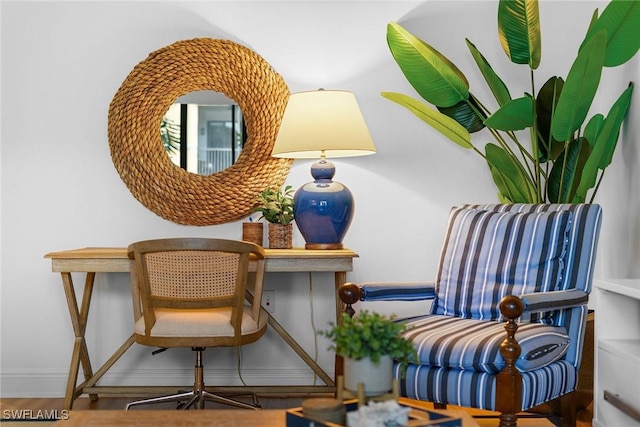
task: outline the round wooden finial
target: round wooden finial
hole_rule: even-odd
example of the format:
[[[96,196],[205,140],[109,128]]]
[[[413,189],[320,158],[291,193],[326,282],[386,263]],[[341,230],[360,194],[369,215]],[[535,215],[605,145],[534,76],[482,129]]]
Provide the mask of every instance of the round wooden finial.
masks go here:
[[[346,304],[350,305],[354,304],[360,300],[361,294],[360,288],[356,285],[352,283],[346,283],[340,287],[339,292],[340,299]]]
[[[524,310],[524,304],[520,298],[516,296],[512,295],[506,295],[501,301],[499,305],[500,310],[503,315],[508,319],[512,320],[517,318],[521,316]]]

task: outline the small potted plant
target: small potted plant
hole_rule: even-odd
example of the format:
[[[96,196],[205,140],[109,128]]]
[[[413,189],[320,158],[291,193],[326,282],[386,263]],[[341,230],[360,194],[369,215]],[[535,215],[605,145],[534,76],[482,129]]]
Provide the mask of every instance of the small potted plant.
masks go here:
[[[404,375],[408,363],[417,361],[417,354],[411,342],[400,335],[406,330],[406,324],[395,320],[394,316],[389,317],[373,312],[364,310],[352,317],[344,312],[342,324],[338,325],[331,323],[331,329],[319,333],[334,342],[329,348],[344,358],[344,384],[346,389],[356,391],[359,384],[364,384],[365,395],[370,396],[385,394],[392,388],[393,370],[393,361],[400,362],[402,375]]]
[[[293,205],[293,187],[288,185],[281,189],[268,188],[259,194],[258,199],[258,206],[253,210],[262,214],[260,218],[264,218],[268,223],[269,248],[287,249],[292,247],[292,226],[291,222],[294,220]]]

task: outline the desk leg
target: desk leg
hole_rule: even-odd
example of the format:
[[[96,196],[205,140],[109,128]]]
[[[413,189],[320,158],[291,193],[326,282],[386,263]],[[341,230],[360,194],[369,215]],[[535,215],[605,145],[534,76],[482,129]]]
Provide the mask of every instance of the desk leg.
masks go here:
[[[71,273],[67,272],[61,272],[62,278],[75,338],[64,402],[64,409],[71,410],[76,394],[76,385],[80,364],[82,364],[83,373],[86,380],[90,379],[93,375],[90,361],[86,345],[85,336],[86,325],[95,276],[95,272],[89,272],[86,277],[81,306],[79,310],[73,283]],[[97,400],[98,396],[94,394],[90,396],[91,400]]]
[[[336,324],[342,324],[342,314],[344,310],[344,305],[340,299],[339,294],[339,290],[342,285],[346,283],[346,272],[335,272],[334,278],[335,284],[335,291],[336,313]],[[337,385],[337,379],[344,374],[344,365],[342,357],[336,354],[334,364],[334,379]]]

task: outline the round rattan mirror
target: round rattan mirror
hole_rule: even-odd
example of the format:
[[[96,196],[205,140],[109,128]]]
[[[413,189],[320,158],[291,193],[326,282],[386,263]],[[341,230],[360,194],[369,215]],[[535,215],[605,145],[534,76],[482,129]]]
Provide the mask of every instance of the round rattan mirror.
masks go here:
[[[177,42],[153,52],[132,70],[115,95],[110,105],[108,119],[108,136],[112,159],[120,176],[136,199],[153,212],[166,219],[180,224],[204,226],[234,221],[250,214],[259,193],[269,187],[278,188],[283,185],[293,160],[271,158],[271,152],[288,98],[289,91],[284,81],[263,58],[245,47],[227,40],[200,38]],[[211,90],[221,92],[236,102],[243,112],[248,137],[237,162],[223,171],[206,176],[189,173],[172,163],[166,153],[160,137],[159,128],[165,112],[178,97],[198,90]]]

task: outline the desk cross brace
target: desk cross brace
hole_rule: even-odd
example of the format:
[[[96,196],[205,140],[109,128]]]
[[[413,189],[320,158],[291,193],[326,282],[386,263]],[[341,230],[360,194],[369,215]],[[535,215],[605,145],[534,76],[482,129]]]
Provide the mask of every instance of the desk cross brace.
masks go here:
[[[73,401],[83,394],[89,394],[90,399],[94,401],[98,399],[98,393],[111,393],[115,394],[132,393],[170,393],[182,387],[162,386],[158,387],[150,386],[95,386],[103,376],[136,341],[133,333],[94,374],[91,364],[86,344],[85,333],[95,278],[95,272],[87,272],[86,276],[81,305],[79,309],[71,273],[61,272],[62,279],[70,315],[75,337],[63,408],[68,410],[72,409]],[[258,394],[279,394],[283,393],[304,395],[312,393],[336,393],[335,383],[329,376],[317,363],[291,336],[269,312],[268,317],[268,322],[274,330],[301,358],[326,385],[322,386],[252,386],[252,390]],[[246,391],[245,387],[237,386],[206,387],[213,392],[239,392]],[[76,387],[80,366],[82,366],[85,381]],[[343,278],[343,274],[336,272],[336,279]],[[339,280],[335,280],[337,289]]]

